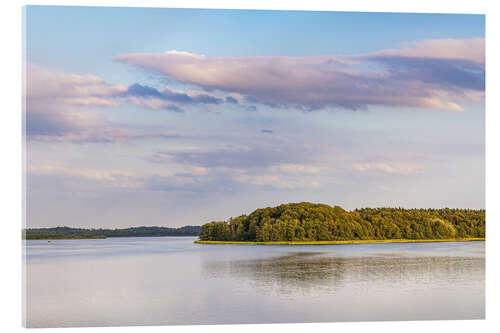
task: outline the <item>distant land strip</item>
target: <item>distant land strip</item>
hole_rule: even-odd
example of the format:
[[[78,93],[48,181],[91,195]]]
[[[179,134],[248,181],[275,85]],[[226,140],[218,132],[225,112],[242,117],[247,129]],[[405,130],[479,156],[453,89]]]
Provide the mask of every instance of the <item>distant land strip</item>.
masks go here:
[[[22,238],[28,240],[34,240],[41,239],[45,240],[58,239],[101,239],[111,237],[150,237],[173,236],[198,236],[201,229],[201,226],[185,226],[177,228],[163,227],[150,227],[142,226],[140,227],[135,227],[119,229],[89,229],[65,227],[43,228],[30,228],[22,230]]]
[[[405,239],[390,239],[368,240],[358,240],[336,241],[286,241],[264,242],[233,241],[196,241],[193,243],[200,244],[224,244],[247,245],[337,245],[358,244],[362,244],[395,243],[406,243],[429,242],[454,242],[477,241],[485,241],[485,238],[462,238],[458,239],[423,239],[419,240]]]

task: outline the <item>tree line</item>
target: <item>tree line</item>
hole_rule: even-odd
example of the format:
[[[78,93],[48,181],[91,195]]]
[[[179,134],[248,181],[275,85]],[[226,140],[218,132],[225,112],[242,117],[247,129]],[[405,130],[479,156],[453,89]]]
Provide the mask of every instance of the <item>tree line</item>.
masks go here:
[[[23,239],[71,239],[94,238],[119,237],[138,237],[161,236],[195,236],[199,235],[201,229],[200,226],[186,226],[178,228],[160,227],[150,227],[143,226],[139,227],[136,227],[120,229],[89,229],[65,227],[43,228],[29,228],[23,230]]]
[[[347,211],[338,206],[332,207],[328,205],[304,202],[286,204],[256,210],[248,215],[243,215],[224,221],[215,221],[201,225],[200,240],[225,241],[256,241],[260,242],[279,241],[322,241],[400,239],[436,239],[485,238],[485,210],[457,209],[444,208],[440,209],[368,208],[358,209]]]

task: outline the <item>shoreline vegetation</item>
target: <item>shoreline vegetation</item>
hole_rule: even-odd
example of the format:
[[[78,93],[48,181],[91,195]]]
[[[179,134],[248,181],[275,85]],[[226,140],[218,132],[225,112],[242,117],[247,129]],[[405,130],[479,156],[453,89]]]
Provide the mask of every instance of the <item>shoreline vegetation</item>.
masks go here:
[[[198,236],[202,227],[198,226],[186,226],[177,228],[161,227],[143,227],[137,227],[118,229],[89,229],[65,227],[45,228],[35,228],[23,229],[22,234],[22,238],[28,240],[44,240],[67,239],[102,239],[116,237],[152,237],[175,236]]]
[[[215,221],[202,225],[199,240],[194,242],[200,244],[241,244],[264,245],[300,245],[323,244],[347,244],[413,242],[478,241],[485,239],[485,210],[459,209],[444,208],[440,209],[369,208],[364,208],[347,211],[340,207],[306,202],[302,202],[258,209],[248,215],[243,215],[224,221]]]
[[[336,241],[287,241],[265,242],[256,242],[234,241],[204,241],[198,240],[193,243],[200,244],[208,244],[219,245],[223,244],[240,245],[338,245],[361,244],[370,244],[393,243],[408,243],[431,242],[456,242],[479,241],[485,241],[485,238],[461,238],[459,239],[423,239],[419,240],[403,239],[392,239],[370,240],[358,240]]]

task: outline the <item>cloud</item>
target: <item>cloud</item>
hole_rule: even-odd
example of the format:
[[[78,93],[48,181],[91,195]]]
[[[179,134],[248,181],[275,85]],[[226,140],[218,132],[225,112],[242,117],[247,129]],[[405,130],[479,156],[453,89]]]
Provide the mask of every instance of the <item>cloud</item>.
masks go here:
[[[96,122],[88,122],[84,125],[73,122],[67,122],[59,123],[58,121],[52,122],[50,121],[51,114],[43,115],[40,119],[36,120],[39,115],[32,116],[28,116],[26,123],[26,127],[27,139],[31,141],[48,142],[96,143],[110,143],[129,140],[157,138],[166,139],[176,139],[185,137],[183,134],[174,132],[164,131],[134,130],[130,130],[111,125],[106,123]]]
[[[233,104],[238,104],[238,100],[231,96],[227,96],[225,100],[227,104],[228,103]]]
[[[472,38],[470,39],[445,39],[423,40],[403,43],[401,48],[397,49],[390,49],[375,53],[373,55],[392,56],[402,56],[411,58],[413,57],[431,59],[447,59],[469,61],[479,63],[485,63],[485,42],[484,38]]]
[[[176,165],[178,169],[187,171],[180,173],[176,173],[175,177],[181,177],[192,180],[186,185],[191,191],[197,187],[219,189],[215,184],[223,184],[223,188],[235,189],[244,186],[265,189],[287,189],[316,188],[323,184],[328,184],[331,179],[332,165],[321,160],[323,147],[311,147],[299,145],[295,142],[287,142],[274,137],[271,139],[267,138],[262,142],[242,142],[229,145],[225,144],[219,147],[185,147],[181,150],[177,149],[159,151],[152,156],[151,161],[161,164],[166,167]],[[162,188],[172,190],[180,185],[170,186],[172,179],[162,179]]]
[[[99,121],[91,114],[75,110],[53,107],[45,107],[40,110],[34,111],[38,106],[32,105],[32,107],[27,107],[30,111],[26,112],[25,127],[26,136],[29,141],[52,142],[63,142],[84,143],[88,142],[99,143],[107,143],[125,140],[151,138],[173,139],[184,137],[184,135],[180,133],[168,131],[141,129],[130,130],[107,122]]]
[[[321,183],[319,180],[311,180],[307,178],[301,177],[289,177],[283,176],[279,174],[273,173],[267,174],[261,174],[255,175],[247,174],[243,174],[235,178],[235,181],[247,184],[270,188],[275,189],[289,189],[287,190],[310,188],[316,188],[320,187]]]
[[[165,170],[161,172],[150,172],[143,170],[139,173],[123,170],[117,170],[76,167],[69,167],[62,164],[46,164],[38,165],[30,163],[28,167],[30,186],[39,186],[43,183],[49,184],[53,187],[68,189],[75,193],[83,193],[100,194],[103,190],[126,191],[156,191],[205,193],[210,192],[227,191],[243,185],[233,178],[240,172],[228,172],[228,170],[208,170],[195,166],[184,165],[186,173],[176,173]]]
[[[484,63],[479,63],[468,60],[454,60],[434,58],[418,57],[406,57],[395,55],[376,55],[374,56],[365,58],[381,63],[389,69],[392,78],[399,81],[416,80],[429,85],[434,85],[438,88],[457,92],[470,90],[480,92],[485,90],[485,82],[484,78],[485,74]]]
[[[65,141],[76,142],[106,142],[113,141],[117,138],[123,138],[130,134],[130,131],[105,123],[99,122],[90,112],[82,112],[81,107],[78,107],[55,101],[52,103],[48,100],[33,100],[28,96],[26,100],[25,127],[25,132],[28,140],[61,142]]]
[[[28,63],[26,73],[27,79],[24,93],[25,103],[25,132],[29,140],[60,142],[110,142],[118,140],[151,137],[173,138],[181,134],[163,131],[132,130],[98,119],[93,111],[96,108],[117,107],[123,102],[133,103],[142,107],[152,109],[163,109],[176,112],[184,111],[174,104],[159,100],[156,96],[165,94],[147,86],[135,85],[127,87],[120,85],[113,85],[94,75],[86,74],[73,74],[54,72],[35,63]]]
[[[82,181],[87,182],[93,189],[96,186],[107,188],[124,189],[136,189],[142,187],[142,181],[133,173],[121,170],[78,169],[73,167],[68,167],[61,165],[38,165],[28,164],[28,170],[31,176],[42,177],[56,177],[64,182],[68,186],[75,188],[81,187],[83,185]]]
[[[144,183],[144,189],[152,191],[183,192],[203,193],[224,192],[230,192],[238,185],[228,177],[218,175],[214,174],[201,176],[202,175],[183,175],[177,174],[173,176],[169,176],[153,175],[147,178]]]
[[[54,72],[34,63],[27,63],[26,93],[26,97],[35,102],[43,102],[76,106],[115,106],[119,104],[111,98],[127,90],[126,86],[109,84],[102,79],[94,75],[88,74],[71,74]]]
[[[196,58],[203,58],[206,56],[202,54],[196,54],[185,51],[169,50],[170,51],[166,51],[165,54],[174,55],[178,55],[191,57]]]
[[[120,93],[119,95],[123,97],[129,97],[140,98],[141,100],[152,101],[157,100],[162,101],[166,101],[184,104],[219,104],[224,102],[223,99],[201,92],[189,92],[191,93],[173,91],[166,86],[162,91],[155,89],[155,88],[134,83],[133,85],[129,86],[127,90]],[[234,103],[231,99],[230,103]],[[237,102],[234,98],[230,97]]]
[[[404,44],[401,48],[366,54],[350,55],[333,55],[298,57],[273,56],[216,57],[188,54],[181,52],[120,54],[113,58],[117,61],[158,72],[176,81],[201,87],[207,91],[214,90],[246,96],[248,100],[277,107],[292,107],[309,110],[337,107],[355,110],[375,106],[391,106],[425,108],[463,111],[463,103],[482,102],[484,98],[484,38],[475,39],[451,39],[427,40]]]
[[[154,110],[163,110],[172,111],[180,113],[184,112],[184,109],[181,108],[174,104],[169,103],[162,99],[156,98],[147,98],[130,96],[127,99],[128,102],[141,108],[149,109]]]
[[[154,161],[162,163],[165,161],[170,161],[181,164],[201,166],[207,168],[220,168],[220,167],[241,169],[262,168],[283,164],[293,164],[299,161],[308,159],[317,152],[295,146],[271,145],[255,145],[249,146],[243,145],[208,149],[198,149],[166,150],[157,152],[153,157]]]
[[[320,168],[313,166],[298,164],[283,164],[278,167],[280,171],[282,171],[293,174],[315,174],[319,172]]]
[[[285,163],[284,164],[272,165],[258,172],[252,172],[252,170],[241,170],[237,173],[233,173],[232,177],[234,181],[241,183],[267,188],[278,189],[286,189],[291,190],[295,189],[318,188],[322,185],[329,183],[329,179],[324,175],[319,175],[321,169],[312,165]],[[331,173],[332,169],[327,171]]]
[[[30,174],[30,179],[36,178],[35,181],[45,178],[50,179],[53,184],[57,183],[59,186],[77,191],[95,191],[99,189],[118,190],[131,190],[135,191],[139,190],[166,191],[186,191],[197,192],[206,190],[203,185],[208,183],[211,179],[203,179],[204,173],[194,168],[187,168],[195,172],[190,176],[184,176],[166,171],[159,173],[137,173],[125,170],[94,169],[69,167],[62,165],[55,164],[37,165],[30,164],[27,169]]]
[[[367,163],[357,163],[353,164],[353,168],[358,171],[367,172],[380,172],[389,174],[408,175],[422,172],[422,166],[406,163],[396,163],[374,162],[369,162]]]
[[[126,87],[118,85],[112,85],[93,75],[83,75],[60,73],[49,70],[34,63],[28,63],[26,67],[25,110],[25,127],[28,140],[53,141],[91,141],[96,142],[107,141],[116,136],[125,136],[127,131],[105,124],[99,123],[91,113],[83,111],[97,107],[106,107],[119,105],[112,97],[124,91]]]
[[[26,133],[29,137],[46,136],[62,136],[76,128],[76,127],[70,120],[52,113],[36,112],[31,112],[27,118],[26,127]]]

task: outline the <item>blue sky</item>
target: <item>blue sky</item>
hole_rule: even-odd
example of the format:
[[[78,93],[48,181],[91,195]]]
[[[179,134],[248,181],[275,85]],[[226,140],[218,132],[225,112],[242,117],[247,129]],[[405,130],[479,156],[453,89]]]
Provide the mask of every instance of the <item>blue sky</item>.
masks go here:
[[[134,80],[134,76],[123,75],[123,68],[110,59],[118,53],[137,52],[162,52],[173,49],[214,56],[276,55],[299,56],[331,54],[351,54],[377,51],[381,49],[398,47],[400,43],[419,39],[484,37],[485,23],[483,15],[327,12],[236,10],[136,8],[100,7],[29,6],[27,10],[27,42],[30,60],[73,72],[76,66],[83,73],[98,71],[113,76],[118,82],[129,83]]]
[[[196,225],[249,212],[257,208],[286,202],[309,201],[340,205],[348,209],[373,206],[484,208],[484,16],[478,15],[161,9],[28,6],[25,11],[27,68],[26,111],[26,136],[28,144],[28,226],[69,226],[118,227],[141,225]]]

